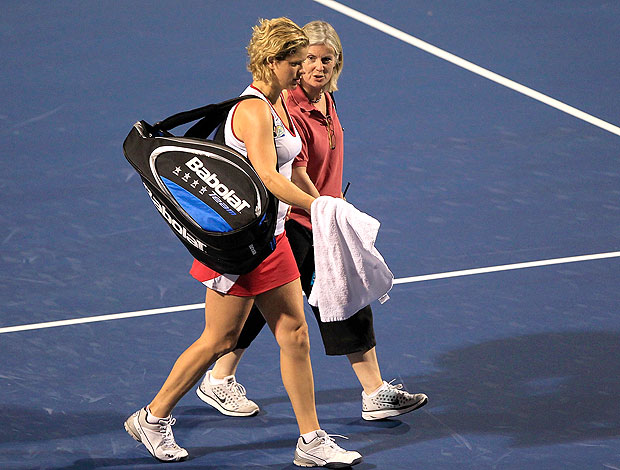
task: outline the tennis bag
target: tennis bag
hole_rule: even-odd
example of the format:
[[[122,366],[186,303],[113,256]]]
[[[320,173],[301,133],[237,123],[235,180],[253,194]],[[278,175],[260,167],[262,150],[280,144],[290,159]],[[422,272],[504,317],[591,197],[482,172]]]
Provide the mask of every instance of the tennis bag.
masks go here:
[[[176,114],[153,125],[141,120],[134,125],[123,144],[124,155],[138,173],[151,200],[160,214],[194,258],[219,273],[244,274],[254,269],[275,249],[274,233],[277,219],[277,200],[264,186],[248,159],[223,143],[223,123],[230,108],[243,99],[254,97],[245,96]],[[169,129],[200,119],[181,137],[174,136]],[[213,139],[207,138],[219,125],[219,130]]]

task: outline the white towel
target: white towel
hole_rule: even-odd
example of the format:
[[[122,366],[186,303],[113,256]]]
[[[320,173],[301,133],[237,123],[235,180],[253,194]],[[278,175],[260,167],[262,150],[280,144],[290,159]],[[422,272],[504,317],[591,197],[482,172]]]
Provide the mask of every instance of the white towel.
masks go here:
[[[308,300],[309,304],[319,308],[322,321],[327,322],[345,320],[373,301],[379,299],[382,303],[389,298],[387,294],[392,287],[394,278],[383,258],[374,245],[380,225],[378,221],[342,199],[322,195],[314,201],[311,208],[311,215],[315,263],[315,278],[312,290]]]

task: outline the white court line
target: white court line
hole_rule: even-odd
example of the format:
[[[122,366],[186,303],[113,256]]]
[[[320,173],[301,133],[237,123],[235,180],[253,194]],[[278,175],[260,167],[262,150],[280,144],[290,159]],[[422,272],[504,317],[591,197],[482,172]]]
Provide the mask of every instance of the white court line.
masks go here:
[[[204,308],[204,303],[181,306],[171,307],[129,312],[103,315],[88,317],[56,321],[42,323],[30,324],[7,327],[0,328],[0,334],[5,333],[22,331],[40,329],[63,326],[113,320],[169,313],[183,311],[200,309]]]
[[[395,279],[394,285],[449,278],[488,273],[545,266],[601,259],[620,257],[620,251],[543,260],[496,266],[418,276]],[[0,334],[14,332],[88,323],[121,319],[169,313],[182,311],[204,309],[204,303],[189,305],[113,314],[41,323],[13,326],[0,328]]]
[[[495,266],[456,271],[434,274],[395,279],[394,284],[401,284],[456,277],[488,273],[537,267],[576,262],[602,259],[620,257],[620,251],[612,252],[579,256],[551,259],[505,265]]]
[[[399,30],[382,22],[333,0],[312,0],[382,32],[460,67],[534,99],[584,121],[620,136],[620,127],[616,126],[564,103],[488,70]]]

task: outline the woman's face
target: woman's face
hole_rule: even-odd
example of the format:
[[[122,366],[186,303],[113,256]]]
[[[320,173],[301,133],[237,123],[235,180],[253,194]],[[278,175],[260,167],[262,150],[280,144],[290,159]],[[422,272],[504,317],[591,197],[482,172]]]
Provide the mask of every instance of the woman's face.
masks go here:
[[[321,89],[327,85],[331,79],[336,62],[336,55],[334,51],[330,46],[322,45],[313,45],[309,46],[307,56],[303,64],[303,72],[302,81],[309,87],[317,89]]]
[[[300,82],[300,78],[303,72],[302,65],[307,55],[307,48],[302,48],[296,53],[283,60],[275,60],[273,63],[273,71],[278,82],[283,89],[294,89]]]

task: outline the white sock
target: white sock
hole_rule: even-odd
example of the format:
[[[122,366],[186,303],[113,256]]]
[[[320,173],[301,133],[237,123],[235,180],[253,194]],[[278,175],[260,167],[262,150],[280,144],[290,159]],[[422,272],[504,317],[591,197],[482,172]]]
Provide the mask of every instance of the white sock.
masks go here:
[[[320,430],[316,430],[308,433],[302,434],[301,436],[303,440],[306,444],[310,442],[317,437],[317,432]]]
[[[387,382],[383,381],[382,385],[374,391],[371,393],[366,395],[369,397],[373,397],[377,395],[381,390],[385,388]]]
[[[146,419],[147,423],[152,424],[158,424],[159,422],[159,420],[166,419],[168,418],[160,418],[153,415],[147,405],[146,409],[147,413]]]
[[[227,383],[227,378],[220,379],[214,378],[210,371],[208,375],[208,377],[209,383],[212,385],[221,385]]]

